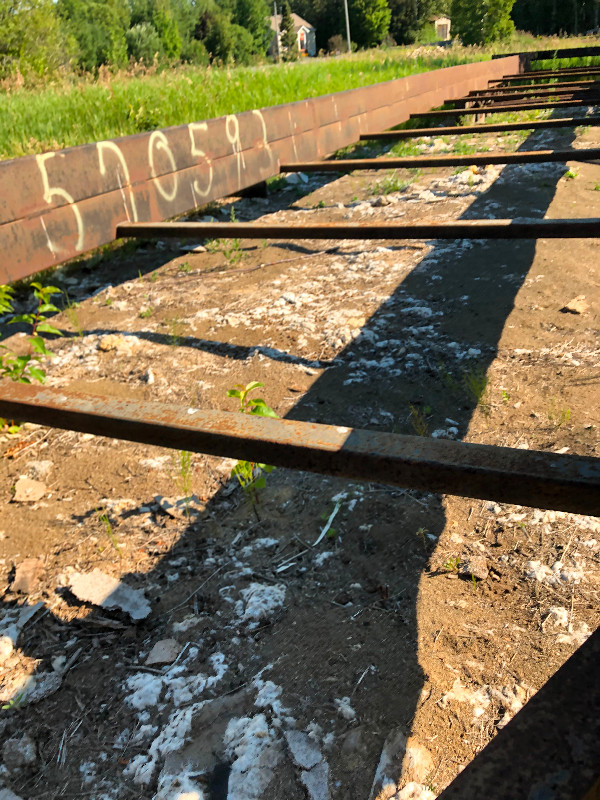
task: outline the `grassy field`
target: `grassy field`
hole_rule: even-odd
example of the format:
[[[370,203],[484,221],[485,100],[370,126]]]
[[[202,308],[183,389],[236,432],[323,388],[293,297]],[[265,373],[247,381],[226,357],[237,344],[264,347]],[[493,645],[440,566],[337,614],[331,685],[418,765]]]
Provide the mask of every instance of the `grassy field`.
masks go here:
[[[0,96],[0,159],[7,159],[204,119],[255,108],[283,103],[389,80],[411,74],[491,58],[493,53],[597,44],[599,40],[587,38],[539,39],[519,33],[512,41],[502,46],[489,49],[454,46],[445,49],[426,46],[374,50],[336,57],[313,59],[289,64],[221,69],[185,67],[157,72],[148,69],[145,74],[104,72],[97,77],[66,78],[35,89],[6,86]]]

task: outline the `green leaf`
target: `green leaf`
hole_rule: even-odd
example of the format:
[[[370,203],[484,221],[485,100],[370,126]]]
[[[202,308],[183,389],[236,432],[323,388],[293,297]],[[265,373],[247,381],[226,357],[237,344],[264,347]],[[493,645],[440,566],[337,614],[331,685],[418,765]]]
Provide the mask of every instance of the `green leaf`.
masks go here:
[[[30,314],[21,314],[13,317],[10,321],[11,324],[23,322],[33,325],[34,321],[34,316]]]
[[[33,337],[29,337],[29,341],[33,352],[46,355],[49,351],[47,349],[46,344],[43,338],[38,336]]]
[[[235,389],[231,389],[227,391],[227,397],[231,397],[240,398],[241,396],[240,392]]]
[[[35,329],[42,332],[49,333],[60,336],[64,336],[62,332],[53,326],[46,322],[43,322],[36,326],[38,327]]]
[[[246,394],[252,391],[257,388],[262,387],[264,387],[264,383],[258,382],[254,381],[256,382],[250,382],[250,383],[246,385],[245,390]]]
[[[258,477],[254,482],[254,488],[259,489],[263,489],[266,485],[266,479],[263,477]]]
[[[32,366],[29,369],[29,373],[32,378],[37,381],[43,384],[46,378],[46,374],[44,370],[38,367]]]
[[[44,303],[38,307],[37,312],[39,314],[49,313],[54,312],[59,313],[60,309],[52,303]]]

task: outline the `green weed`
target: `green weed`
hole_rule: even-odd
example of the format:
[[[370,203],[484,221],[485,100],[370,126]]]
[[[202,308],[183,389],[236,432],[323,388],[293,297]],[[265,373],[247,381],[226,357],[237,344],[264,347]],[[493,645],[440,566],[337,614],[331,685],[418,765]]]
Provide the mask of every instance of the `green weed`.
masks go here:
[[[571,416],[571,410],[565,406],[557,407],[556,402],[553,398],[550,403],[550,407],[548,411],[548,420],[553,428],[557,429],[569,423]]]
[[[468,398],[483,412],[487,418],[491,411],[491,404],[487,398],[488,394],[488,381],[486,373],[482,366],[476,365],[463,372],[462,379],[463,388]]]
[[[192,270],[192,266],[188,263],[190,262],[186,262],[179,264],[178,269],[178,271],[182,273],[189,274]]]
[[[425,437],[429,435],[429,427],[427,421],[426,415],[431,412],[431,408],[428,406],[424,407],[422,410],[412,404],[409,404],[409,421],[416,435]]]
[[[443,565],[443,569],[450,573],[457,573],[460,563],[460,558],[455,556],[456,557],[449,557]]]
[[[117,537],[114,532],[106,509],[101,510],[97,508],[98,518],[102,525],[105,533],[111,544],[118,554],[120,559],[123,557],[123,553],[118,541]]]
[[[232,470],[231,475],[237,478],[246,496],[250,501],[257,517],[258,492],[267,484],[265,474],[271,473],[275,468],[267,464],[241,460],[236,463]],[[276,413],[266,403],[263,398],[249,397],[256,389],[265,387],[262,382],[251,382],[246,385],[238,384],[227,392],[227,397],[239,399],[239,411],[248,415],[278,418]]]
[[[46,374],[40,363],[44,356],[52,356],[41,334],[51,334],[62,336],[62,332],[47,321],[47,314],[59,313],[60,309],[52,303],[52,296],[63,293],[57,287],[51,286],[43,287],[39,282],[32,282],[30,285],[38,302],[37,308],[31,313],[15,315],[10,319],[10,323],[25,323],[31,327],[31,334],[28,338],[29,353],[22,355],[17,355],[4,345],[0,346],[6,353],[0,355],[0,378],[5,377],[13,381],[28,384],[33,380],[44,384]],[[14,291],[10,286],[0,285],[0,313],[4,314],[13,312],[13,299]]]
[[[154,308],[150,305],[149,307],[141,311],[140,311],[138,316],[143,319],[146,319],[151,317],[154,312]]]
[[[397,192],[405,191],[412,183],[416,176],[415,174],[410,178],[402,178],[394,171],[372,186],[371,193],[385,195]],[[419,172],[415,170],[412,172]]]
[[[192,491],[193,463],[193,454],[188,451],[178,451],[172,455],[172,460],[178,489],[183,496],[185,505],[185,515],[189,517],[189,508]]]
[[[563,177],[567,180],[573,180],[578,177],[579,173],[578,170],[573,169],[569,169],[565,172]]]

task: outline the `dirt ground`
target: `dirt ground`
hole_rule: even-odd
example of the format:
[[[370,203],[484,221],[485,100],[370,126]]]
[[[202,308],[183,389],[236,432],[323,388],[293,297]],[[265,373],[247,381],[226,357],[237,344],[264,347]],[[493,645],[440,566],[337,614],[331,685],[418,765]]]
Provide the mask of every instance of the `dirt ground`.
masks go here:
[[[341,480],[282,469],[270,473],[255,510],[230,474],[235,462],[25,424],[18,434],[0,436],[0,660],[0,783],[21,798],[159,798],[163,800],[342,800],[434,798],[597,627],[600,572],[600,519]],[[237,410],[225,393],[236,384],[262,381],[260,393],[281,417],[557,452],[600,456],[599,241],[299,242],[217,242],[196,252],[193,243],[165,242],[123,248],[53,275],[73,305],[54,320],[67,335],[52,341],[47,385],[193,407]],[[464,170],[424,169],[398,192],[392,175],[362,172],[337,178],[291,177],[267,198],[231,199],[208,211],[218,218],[275,222],[433,220],[472,218],[600,216],[600,165],[578,163]],[[474,148],[598,146],[600,130],[595,128],[468,140]],[[134,589],[132,614],[82,601],[97,569]],[[457,140],[422,140],[423,152],[451,149]],[[18,500],[21,475],[36,482],[26,500]],[[24,332],[7,343],[23,348]]]

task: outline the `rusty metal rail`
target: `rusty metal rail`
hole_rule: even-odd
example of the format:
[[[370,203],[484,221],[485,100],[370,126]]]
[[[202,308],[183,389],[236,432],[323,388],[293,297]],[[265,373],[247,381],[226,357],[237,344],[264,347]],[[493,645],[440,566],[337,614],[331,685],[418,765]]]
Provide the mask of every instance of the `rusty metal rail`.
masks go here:
[[[571,128],[586,125],[596,126],[600,124],[600,116],[591,116],[587,117],[559,118],[554,119],[501,123],[485,123],[465,126],[457,125],[438,127],[404,129],[373,132],[361,135],[359,140],[387,140],[413,138],[429,136],[458,135],[498,132],[506,132],[520,130],[535,130],[555,128]]]
[[[176,449],[261,462],[356,480],[369,481],[416,489],[600,516],[600,459],[408,436],[313,423],[257,417],[231,412],[196,410],[161,404],[102,397],[58,389],[3,382],[0,386],[0,415],[49,426]]]
[[[358,240],[381,239],[385,240],[428,239],[524,239],[547,238],[598,238],[600,234],[600,218],[583,219],[525,219],[463,220],[449,223],[439,222],[408,224],[377,224],[327,223],[304,225],[280,225],[253,223],[212,223],[190,222],[136,223],[119,224],[116,229],[116,236],[146,239],[158,238],[197,239],[226,238],[255,239],[295,239]]]
[[[468,93],[467,98],[477,98],[489,94],[495,96],[499,94],[506,94],[510,96],[521,93],[528,94],[540,92],[551,92],[557,90],[581,90],[596,87],[600,81],[590,80],[570,81],[560,83],[544,84],[534,84],[522,86],[510,86],[488,87],[482,90],[474,90]]]
[[[540,70],[519,72],[505,75],[499,78],[490,79],[490,83],[502,83],[507,81],[538,80],[544,80],[560,78],[591,76],[600,75],[600,66],[596,67],[582,67],[568,68],[556,70]]]
[[[483,92],[479,94],[448,100],[446,104],[453,103],[455,107],[465,108],[472,103],[486,103],[513,102],[517,103],[539,99],[543,100],[550,99],[564,100],[569,99],[583,99],[591,96],[600,97],[596,90],[589,87],[570,89],[555,90],[543,88],[539,89],[530,89],[519,92],[515,91],[503,93],[492,92]],[[600,89],[600,81],[597,85]]]
[[[523,165],[534,163],[546,163],[576,161],[594,161],[600,158],[600,148],[583,149],[522,151],[511,153],[476,153],[464,155],[441,154],[395,158],[337,159],[328,161],[302,162],[280,165],[281,172],[349,172],[359,170],[394,169],[424,167],[443,167],[502,164]]]
[[[517,112],[522,111],[574,107],[584,107],[596,105],[600,97],[597,95],[586,100],[557,100],[515,104],[491,104],[474,107],[454,109],[443,109],[411,114],[410,119],[438,119],[453,118],[459,116]]]

